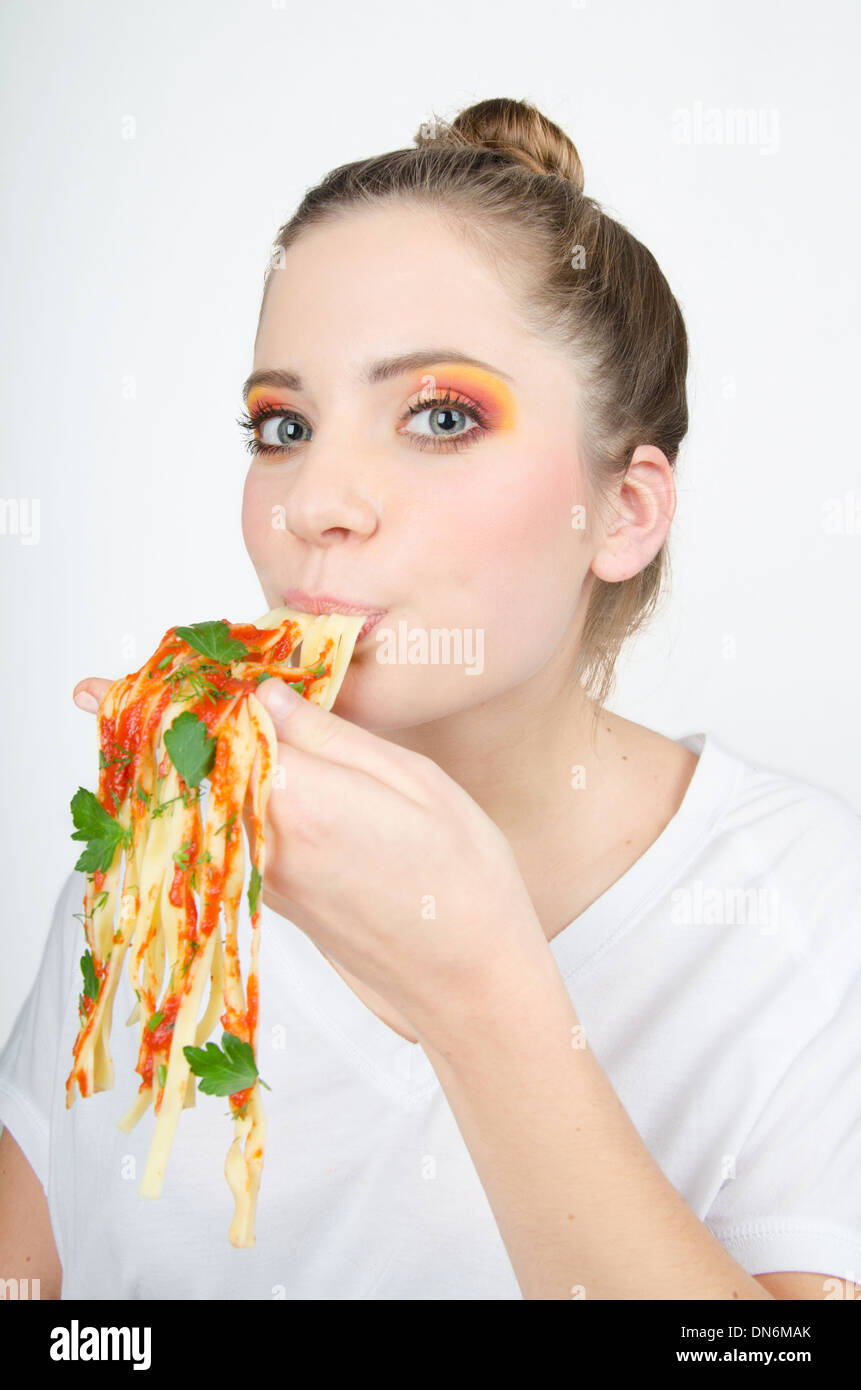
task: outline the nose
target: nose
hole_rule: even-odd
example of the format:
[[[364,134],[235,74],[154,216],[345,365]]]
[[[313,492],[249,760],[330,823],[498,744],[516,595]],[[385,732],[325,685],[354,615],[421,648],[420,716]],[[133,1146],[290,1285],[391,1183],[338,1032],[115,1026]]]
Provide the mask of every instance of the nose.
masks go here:
[[[337,441],[333,436],[328,440],[315,438],[311,443],[306,456],[296,463],[295,471],[288,474],[285,484],[284,509],[287,529],[309,543],[324,547],[342,543],[352,537],[366,539],[373,535],[379,524],[379,505],[369,494],[367,469],[363,469],[359,450]]]

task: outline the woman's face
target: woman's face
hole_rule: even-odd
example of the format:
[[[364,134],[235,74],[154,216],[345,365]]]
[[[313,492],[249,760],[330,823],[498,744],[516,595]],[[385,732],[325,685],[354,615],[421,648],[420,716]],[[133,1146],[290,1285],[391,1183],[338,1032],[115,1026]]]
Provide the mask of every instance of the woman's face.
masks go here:
[[[592,552],[575,510],[585,505],[585,484],[576,444],[576,385],[572,366],[521,327],[502,284],[433,214],[402,208],[365,210],[303,233],[272,274],[259,325],[246,408],[253,419],[266,411],[253,436],[272,451],[253,456],[243,494],[243,536],[269,606],[303,606],[289,590],[343,598],[386,613],[358,643],[338,698],[338,713],[370,729],[391,731],[422,724],[498,698],[541,672],[562,685],[573,653],[562,642],[582,599]],[[293,381],[253,381],[268,372]]]

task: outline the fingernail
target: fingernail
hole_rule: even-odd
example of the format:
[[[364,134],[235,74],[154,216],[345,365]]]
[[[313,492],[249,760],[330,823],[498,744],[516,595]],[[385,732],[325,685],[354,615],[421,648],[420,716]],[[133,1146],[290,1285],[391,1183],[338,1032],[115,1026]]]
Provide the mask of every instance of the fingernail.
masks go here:
[[[303,700],[301,695],[279,679],[272,679],[265,682],[265,698],[261,701],[271,714],[280,716],[286,714],[295,707],[295,702]]]
[[[78,707],[87,712],[96,713],[98,709],[98,703],[94,696],[86,690],[82,690],[78,694],[74,696],[74,700]]]

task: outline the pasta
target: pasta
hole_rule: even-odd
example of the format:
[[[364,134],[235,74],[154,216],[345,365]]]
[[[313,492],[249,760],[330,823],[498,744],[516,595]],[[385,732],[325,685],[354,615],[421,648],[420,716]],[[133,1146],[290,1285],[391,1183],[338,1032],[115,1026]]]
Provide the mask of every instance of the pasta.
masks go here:
[[[125,957],[136,1002],[126,1025],[139,1025],[138,1093],[118,1127],[128,1133],[152,1104],[155,1122],[139,1195],[158,1198],[181,1110],[195,1104],[195,1080],[206,1094],[228,1095],[235,1132],[225,1160],[225,1175],[236,1205],[228,1236],[234,1247],[251,1247],[265,1142],[265,1119],[256,1062],[260,896],[266,853],[264,822],[277,760],[277,741],[270,716],[253,693],[263,678],[289,675],[303,696],[329,710],[340,688],[364,619],[363,615],[312,615],[277,607],[252,624],[232,625],[223,620],[169,628],[150,662],[109,686],[98,712],[99,764],[98,795],[79,788],[71,803],[76,839],[88,842],[75,867],[87,872],[83,918],[88,950],[81,959],[84,982],[71,1070],[66,1082],[66,1105],[114,1085],[109,1043],[114,999]],[[249,845],[250,961],[243,990],[236,928],[245,873],[242,825]],[[223,1025],[222,1049],[206,1041],[218,1020]],[[202,778],[210,780],[205,819],[201,817]],[[301,665],[289,664],[301,644]]]

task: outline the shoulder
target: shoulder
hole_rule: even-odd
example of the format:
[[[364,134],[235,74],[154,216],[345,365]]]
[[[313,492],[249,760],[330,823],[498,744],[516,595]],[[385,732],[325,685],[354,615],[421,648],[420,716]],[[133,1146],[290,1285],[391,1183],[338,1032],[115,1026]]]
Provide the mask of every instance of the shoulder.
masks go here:
[[[819,784],[735,753],[710,735],[711,754],[734,766],[735,774],[730,795],[722,807],[719,825],[722,832],[746,835],[760,847],[760,853],[773,863],[785,859],[792,863],[808,866],[818,863],[836,867],[861,849],[861,815],[842,795]]]
[[[728,792],[714,826],[712,849],[726,869],[732,862],[747,885],[769,895],[770,919],[776,935],[798,958],[833,953],[850,977],[861,968],[861,815],[842,795],[817,783],[736,754],[714,739],[710,751],[713,759],[721,759],[734,774],[727,779]]]

